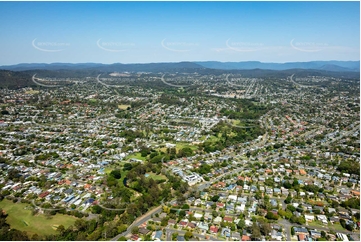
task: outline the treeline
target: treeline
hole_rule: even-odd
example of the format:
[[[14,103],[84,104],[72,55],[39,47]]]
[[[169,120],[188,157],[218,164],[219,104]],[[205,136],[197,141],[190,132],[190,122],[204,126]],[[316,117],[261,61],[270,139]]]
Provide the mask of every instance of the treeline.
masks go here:
[[[162,152],[159,152],[151,148],[146,147],[142,147],[140,151],[142,157],[147,157],[147,160],[151,162],[152,163],[159,163],[164,162],[175,159],[176,158],[189,157],[194,155],[194,151],[189,147],[182,147],[184,148],[178,150],[174,147],[170,148],[167,148],[166,152],[160,151]]]
[[[257,124],[252,124],[253,126],[243,128],[241,127],[233,126],[225,122],[221,121],[215,126],[211,130],[213,135],[217,137],[219,133],[223,135],[216,141],[206,141],[199,145],[200,149],[206,152],[213,152],[217,150],[221,150],[229,146],[250,141],[255,139],[259,136],[263,135],[265,131]]]
[[[180,106],[184,106],[188,105],[188,102],[184,101],[181,101],[179,97],[167,94],[163,94],[158,98],[158,102],[163,104],[170,105]]]
[[[137,138],[143,138],[144,136],[143,132],[137,130],[135,131],[128,129],[130,130],[125,130],[121,131],[119,135],[120,137],[124,137],[126,138],[128,143],[134,142],[133,141]]]
[[[26,87],[35,87],[36,85],[32,81],[32,77],[30,74],[22,72],[16,72],[4,70],[0,70],[0,88],[4,88],[15,89]]]
[[[360,163],[355,161],[342,161],[337,168],[338,171],[345,173],[360,175]]]
[[[8,216],[2,208],[0,208],[0,240],[3,241],[26,241],[30,240],[26,232],[20,231],[15,229],[11,229],[9,224],[6,221],[7,216]]]
[[[227,117],[230,119],[258,119],[268,111],[269,109],[267,106],[259,104],[255,104],[254,100],[250,99],[237,99],[237,106],[236,110],[228,110],[224,108],[221,109],[220,112],[222,115]]]
[[[107,184],[110,187],[113,197],[119,198],[119,202],[115,204],[103,205],[109,208],[125,208],[121,211],[114,211],[102,208],[101,206],[96,205],[92,207],[93,213],[98,214],[105,218],[108,221],[113,221],[118,215],[121,224],[129,225],[139,216],[147,212],[149,208],[160,205],[162,201],[167,201],[175,197],[181,201],[185,201],[183,196],[188,190],[188,184],[177,177],[170,174],[164,174],[169,182],[165,183],[165,179],[159,180],[155,180],[150,177],[146,177],[145,174],[152,172],[159,175],[161,171],[161,164],[156,164],[149,162],[142,163],[127,163],[122,170],[127,172],[124,178],[119,178],[121,171],[117,170],[113,170],[106,178],[106,182],[117,180],[118,181]],[[134,196],[136,192],[138,195]]]

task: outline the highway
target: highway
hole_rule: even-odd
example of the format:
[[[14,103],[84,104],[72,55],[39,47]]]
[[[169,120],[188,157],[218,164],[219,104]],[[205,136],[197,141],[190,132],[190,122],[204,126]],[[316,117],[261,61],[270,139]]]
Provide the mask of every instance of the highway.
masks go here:
[[[162,78],[161,76],[161,81],[165,84],[169,86],[176,87],[187,87],[192,85],[177,85],[166,82],[164,79],[165,74],[163,74]]]
[[[36,84],[40,86],[47,87],[61,87],[64,85],[48,85],[37,82],[35,79],[36,74],[35,73],[32,77],[32,81]],[[38,78],[36,78],[40,80],[42,79]]]

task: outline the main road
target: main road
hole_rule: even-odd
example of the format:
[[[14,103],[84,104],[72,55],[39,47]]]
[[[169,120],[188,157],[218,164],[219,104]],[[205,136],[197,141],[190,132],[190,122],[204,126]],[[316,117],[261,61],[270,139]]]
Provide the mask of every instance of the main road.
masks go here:
[[[145,214],[135,220],[128,228],[125,232],[119,234],[110,240],[113,241],[118,241],[119,238],[123,236],[126,236],[131,233],[131,229],[134,227],[138,227],[139,226],[150,219],[153,214],[159,213],[162,209],[162,205],[160,205],[156,207],[149,211]]]

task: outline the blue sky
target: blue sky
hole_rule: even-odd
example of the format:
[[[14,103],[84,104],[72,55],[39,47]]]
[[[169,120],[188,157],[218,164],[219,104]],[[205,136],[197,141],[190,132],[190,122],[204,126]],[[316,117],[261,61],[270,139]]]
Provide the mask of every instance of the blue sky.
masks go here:
[[[196,61],[246,61],[281,62],[323,60],[360,60],[360,2],[354,2],[0,2],[0,65],[6,65],[22,63],[51,63],[58,62],[81,63],[87,62],[104,63],[134,63]]]

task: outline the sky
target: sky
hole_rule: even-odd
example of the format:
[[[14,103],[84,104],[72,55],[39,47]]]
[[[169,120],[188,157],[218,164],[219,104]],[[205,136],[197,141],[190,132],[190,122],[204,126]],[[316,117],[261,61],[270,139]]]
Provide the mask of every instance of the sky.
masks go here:
[[[53,63],[57,62],[68,63],[139,63],[193,61],[254,61],[283,63],[288,62],[326,60],[360,60],[360,2],[0,2],[0,65],[11,65],[21,63]]]

